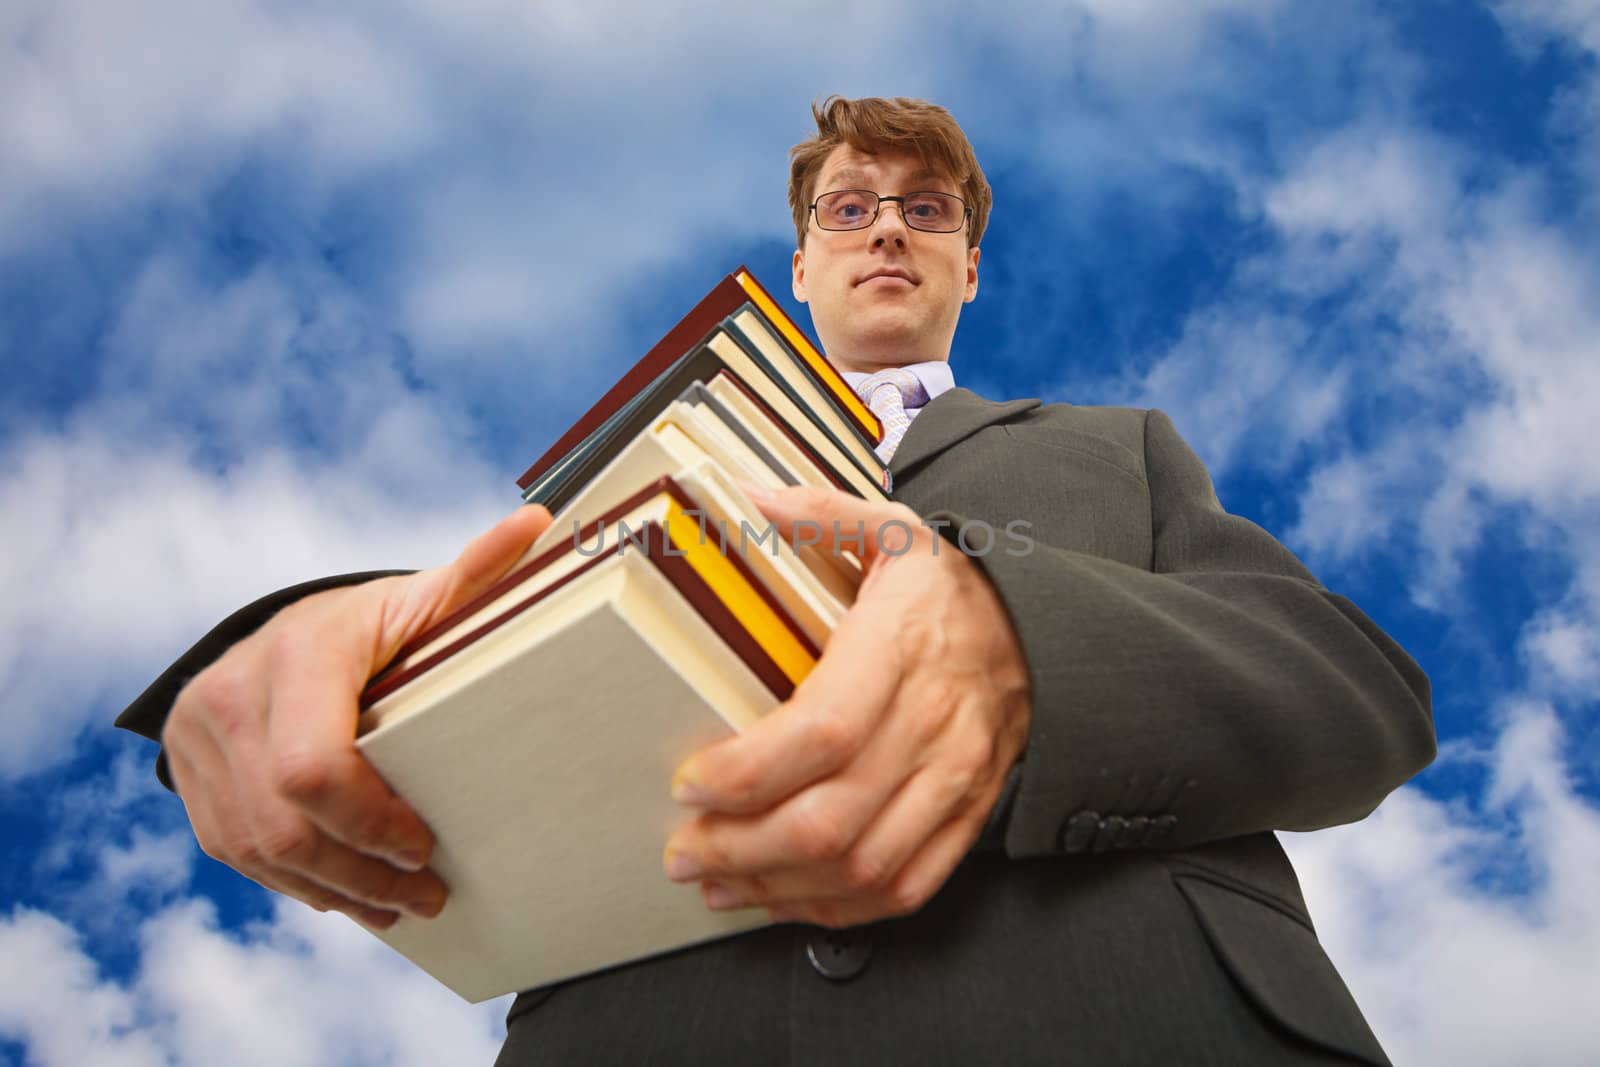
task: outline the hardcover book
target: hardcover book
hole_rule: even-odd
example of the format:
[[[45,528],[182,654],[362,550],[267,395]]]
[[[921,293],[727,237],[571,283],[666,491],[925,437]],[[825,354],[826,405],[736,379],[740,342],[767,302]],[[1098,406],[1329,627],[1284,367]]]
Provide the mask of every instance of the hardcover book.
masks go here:
[[[671,832],[691,815],[669,796],[673,770],[699,748],[746,728],[789,697],[812,669],[853,600],[862,576],[858,560],[785,538],[767,522],[741,486],[814,485],[886,500],[885,472],[871,449],[881,428],[834,370],[743,269],[725,279],[534,464],[519,482],[528,498],[548,503],[556,520],[501,580],[412,641],[366,686],[358,719],[357,748],[430,825],[436,842],[432,866],[451,889],[442,913],[429,921],[404,915],[379,937],[469,1001],[532,988],[766,924],[765,911],[711,912],[694,885],[674,885],[661,870],[661,852]]]

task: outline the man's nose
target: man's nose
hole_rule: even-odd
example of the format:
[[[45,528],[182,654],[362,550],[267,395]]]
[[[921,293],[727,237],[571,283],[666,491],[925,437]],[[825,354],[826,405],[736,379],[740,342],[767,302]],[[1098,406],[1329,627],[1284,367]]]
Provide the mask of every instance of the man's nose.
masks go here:
[[[895,201],[880,202],[878,216],[872,227],[872,234],[874,243],[893,241],[903,246],[909,229],[905,222],[903,202]]]

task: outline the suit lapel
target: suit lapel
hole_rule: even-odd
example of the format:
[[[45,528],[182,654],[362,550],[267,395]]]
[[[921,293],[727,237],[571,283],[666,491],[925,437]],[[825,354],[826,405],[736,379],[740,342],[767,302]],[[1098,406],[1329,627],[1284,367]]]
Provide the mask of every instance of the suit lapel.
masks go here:
[[[912,467],[938,454],[983,428],[1039,406],[1039,399],[1021,399],[998,403],[984,399],[966,389],[958,387],[944,392],[930,401],[911,423],[890,462],[890,472],[897,478]]]

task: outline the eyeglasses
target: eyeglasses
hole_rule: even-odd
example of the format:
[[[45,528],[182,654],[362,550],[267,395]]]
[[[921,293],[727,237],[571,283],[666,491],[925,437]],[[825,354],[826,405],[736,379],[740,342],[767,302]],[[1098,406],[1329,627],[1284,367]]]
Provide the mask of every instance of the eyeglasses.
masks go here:
[[[963,228],[972,210],[960,196],[936,192],[915,192],[900,196],[881,196],[872,190],[851,190],[831,191],[817,198],[810,207],[815,214],[818,226],[826,230],[857,230],[867,228],[874,224],[884,202],[899,202],[902,217],[907,226],[917,230],[936,233],[952,233]]]

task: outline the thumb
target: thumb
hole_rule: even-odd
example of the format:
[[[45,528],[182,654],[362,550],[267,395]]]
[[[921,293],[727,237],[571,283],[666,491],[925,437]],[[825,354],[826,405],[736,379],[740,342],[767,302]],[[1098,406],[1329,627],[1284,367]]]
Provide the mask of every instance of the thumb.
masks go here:
[[[445,614],[477,595],[511,570],[552,522],[551,514],[541,505],[523,505],[468,544],[454,562],[445,568],[446,584],[437,614]]]
[[[408,642],[493,585],[516,566],[552,521],[550,513],[541,505],[523,505],[469,543],[452,563],[415,574],[386,587],[374,649],[374,667],[385,665]]]
[[[903,503],[867,501],[843,491],[801,486],[770,490],[745,483],[745,492],[791,545],[816,544],[823,552],[855,554],[868,572],[879,559],[904,554],[926,529],[919,516]]]

